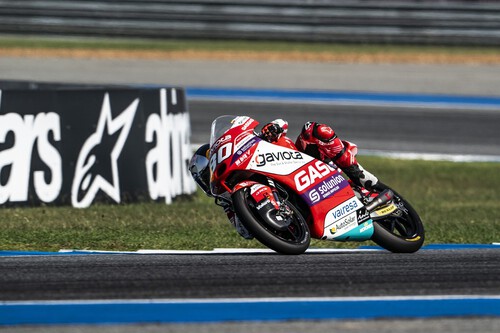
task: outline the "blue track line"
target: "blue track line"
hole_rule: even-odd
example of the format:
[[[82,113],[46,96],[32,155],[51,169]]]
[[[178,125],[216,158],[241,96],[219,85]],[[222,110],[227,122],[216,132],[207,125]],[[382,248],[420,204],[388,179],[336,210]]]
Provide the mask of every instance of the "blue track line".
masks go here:
[[[70,301],[6,302],[0,303],[0,325],[67,324],[121,324],[144,323],[207,323],[237,321],[271,321],[304,320],[357,319],[393,318],[415,318],[481,316],[500,316],[500,296],[483,297],[479,296],[443,296],[425,297],[326,298],[320,299],[250,299],[194,300],[94,301]]]
[[[15,256],[53,256],[74,255],[78,255],[101,254],[115,254],[118,252],[100,252],[98,251],[94,252],[74,251],[69,253],[63,252],[38,251],[4,251],[0,250],[0,257]]]
[[[300,90],[274,89],[212,88],[204,87],[187,87],[186,92],[188,100],[203,99],[229,100],[264,101],[301,102],[366,104],[375,105],[379,104],[386,105],[400,105],[434,107],[450,107],[459,108],[474,107],[500,109],[500,97],[450,95],[428,94],[393,93],[328,91]]]
[[[495,243],[496,244],[429,244],[422,247],[421,250],[455,250],[478,249],[500,249],[500,245]],[[359,249],[382,249],[381,247],[377,246],[360,246]]]

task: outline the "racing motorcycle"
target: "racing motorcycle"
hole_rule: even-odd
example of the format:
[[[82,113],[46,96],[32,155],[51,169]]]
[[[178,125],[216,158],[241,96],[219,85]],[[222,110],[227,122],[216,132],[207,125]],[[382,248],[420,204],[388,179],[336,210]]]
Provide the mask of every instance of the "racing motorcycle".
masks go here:
[[[210,190],[218,205],[231,205],[241,222],[261,243],[277,252],[284,254],[302,254],[309,247],[311,238],[338,241],[362,241],[371,240],[389,251],[400,253],[410,253],[419,250],[424,241],[424,229],[419,215],[403,197],[386,185],[380,184],[381,193],[369,191],[345,179],[338,168],[332,163],[326,163],[299,151],[268,142],[255,131],[258,121],[246,116],[220,116],[212,122],[209,159],[210,177]],[[345,142],[355,155],[358,151],[355,145]]]

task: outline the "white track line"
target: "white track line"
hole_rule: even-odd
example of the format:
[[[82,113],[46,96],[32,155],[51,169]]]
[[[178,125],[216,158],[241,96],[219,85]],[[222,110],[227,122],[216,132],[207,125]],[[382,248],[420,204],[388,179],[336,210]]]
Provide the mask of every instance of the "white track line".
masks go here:
[[[176,254],[188,255],[211,254],[270,254],[277,253],[271,249],[233,248],[216,248],[212,250],[172,250],[150,249],[143,249],[136,251],[109,251],[89,250],[63,249],[59,250],[59,253],[86,253],[93,254],[91,253],[100,254],[167,254],[171,255]],[[364,252],[385,251],[382,249],[351,249],[329,248],[319,248],[317,249],[309,249],[304,252],[309,254],[322,253],[340,253],[351,252],[355,253]]]

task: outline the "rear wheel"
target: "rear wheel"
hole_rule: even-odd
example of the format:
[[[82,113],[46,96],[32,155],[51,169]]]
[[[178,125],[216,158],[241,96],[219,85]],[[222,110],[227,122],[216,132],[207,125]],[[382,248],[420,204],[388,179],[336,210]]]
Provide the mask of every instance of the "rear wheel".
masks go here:
[[[399,253],[410,253],[418,251],[424,243],[425,235],[423,224],[418,214],[410,204],[400,195],[391,189],[394,193],[394,197],[393,201],[398,208],[395,212],[388,216],[374,221],[374,233],[372,237],[373,241],[382,247],[392,252]],[[390,188],[384,185],[386,188]]]
[[[285,206],[282,212],[278,213],[284,220],[287,226],[284,230],[275,228],[272,223],[267,222],[257,211],[256,204],[250,195],[249,188],[244,188],[235,192],[232,196],[233,203],[236,214],[244,225],[261,243],[277,252],[284,254],[300,254],[305,252],[309,246],[310,242],[310,232],[307,223],[298,210],[291,203],[285,200],[281,203]]]

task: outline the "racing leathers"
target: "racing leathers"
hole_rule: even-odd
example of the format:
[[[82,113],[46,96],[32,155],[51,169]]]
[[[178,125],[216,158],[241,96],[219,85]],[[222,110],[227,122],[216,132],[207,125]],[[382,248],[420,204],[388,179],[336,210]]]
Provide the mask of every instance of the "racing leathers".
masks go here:
[[[356,146],[351,143],[340,140],[333,129],[327,125],[315,122],[307,122],[303,127],[294,145],[286,136],[288,129],[288,123],[282,119],[277,119],[263,126],[261,132],[263,137],[269,142],[278,144],[287,147],[298,150],[323,161],[335,163],[351,180],[355,184],[370,190],[376,189],[378,182],[378,178],[366,170],[357,162],[352,148]]]

